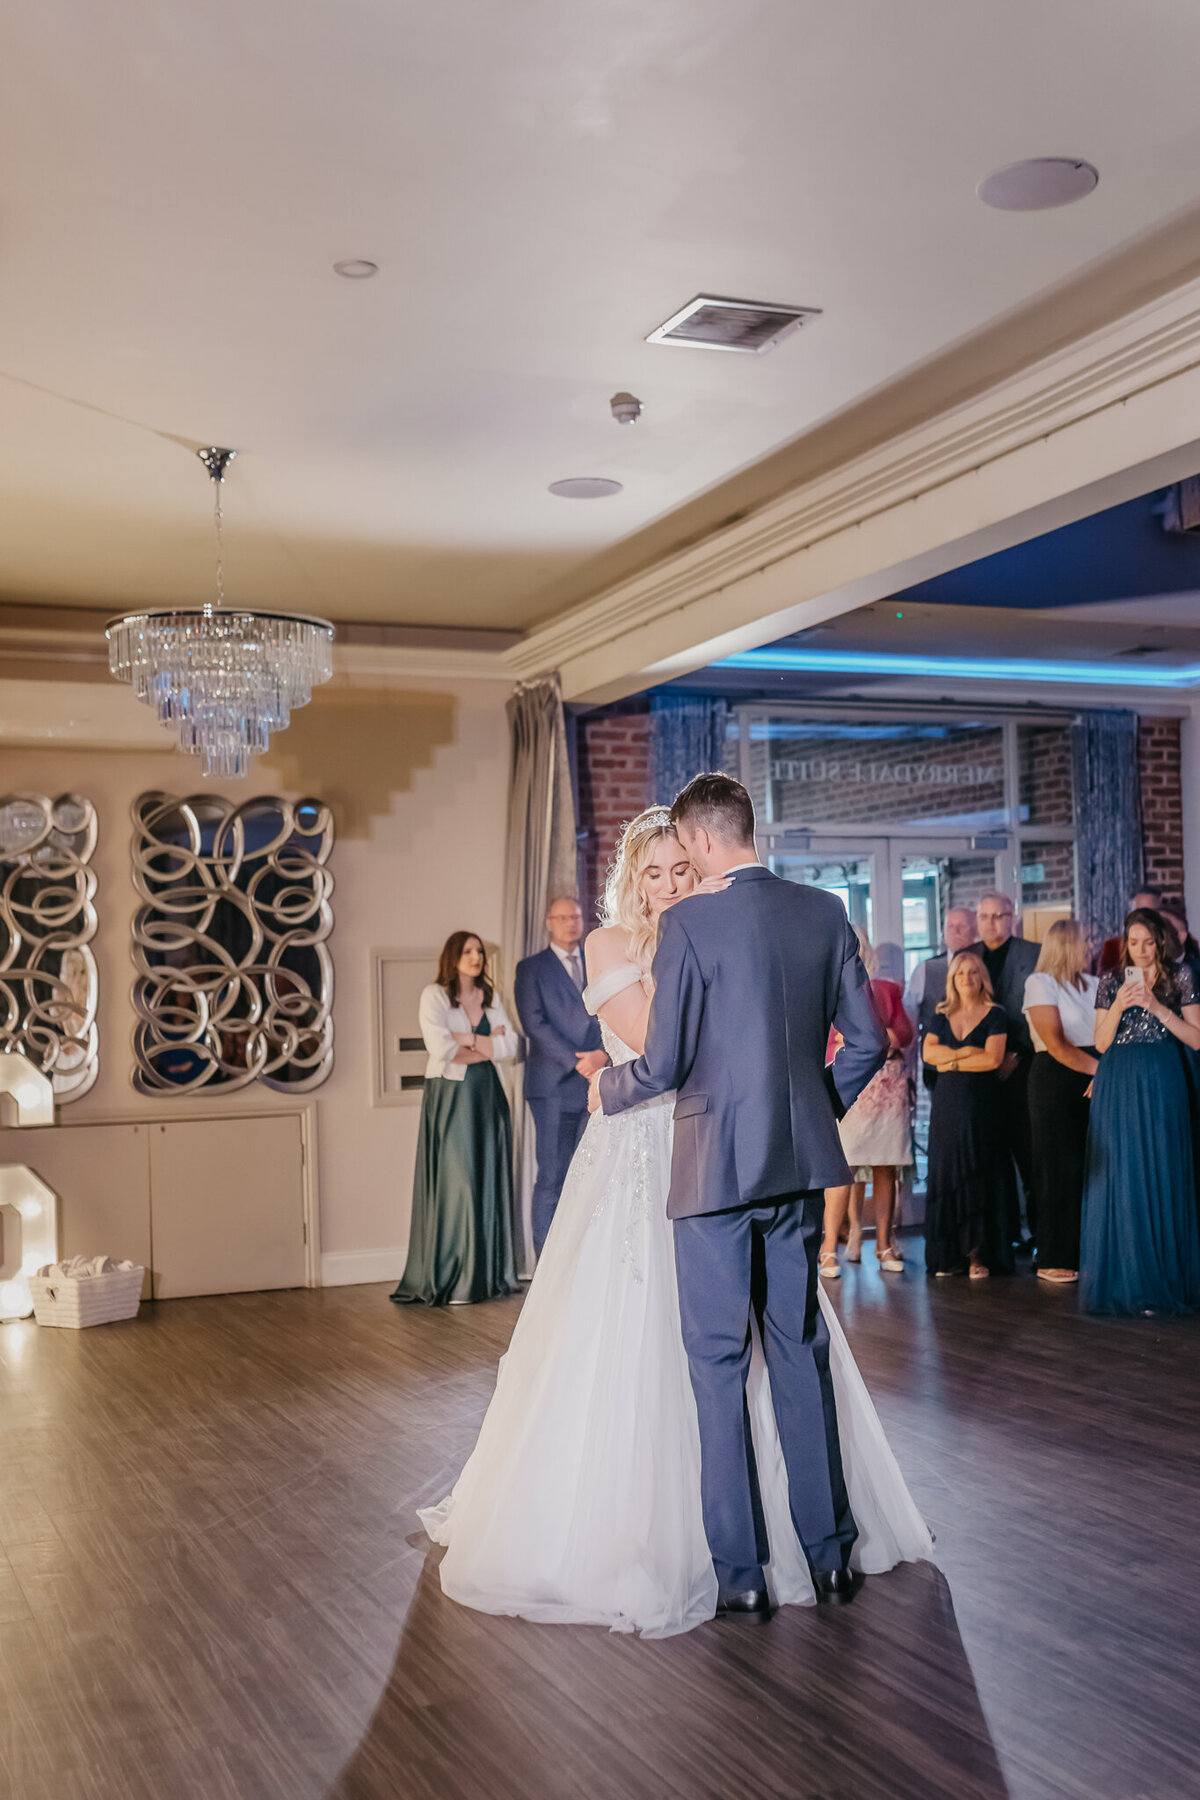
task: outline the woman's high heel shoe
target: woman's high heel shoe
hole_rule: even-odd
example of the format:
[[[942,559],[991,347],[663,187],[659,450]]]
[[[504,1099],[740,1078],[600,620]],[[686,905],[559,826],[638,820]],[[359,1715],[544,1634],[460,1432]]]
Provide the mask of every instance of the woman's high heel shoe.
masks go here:
[[[847,1261],[856,1264],[861,1263],[862,1240],[861,1229],[852,1228],[848,1237],[846,1255]]]
[[[836,1250],[832,1251],[822,1251],[818,1258],[818,1273],[822,1278],[831,1279],[837,1279],[841,1277],[841,1270],[839,1266]]]

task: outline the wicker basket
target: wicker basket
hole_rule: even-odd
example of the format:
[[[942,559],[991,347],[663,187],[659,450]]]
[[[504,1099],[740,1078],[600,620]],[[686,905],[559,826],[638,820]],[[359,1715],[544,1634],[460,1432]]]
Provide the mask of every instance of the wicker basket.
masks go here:
[[[107,1259],[94,1259],[97,1272],[78,1274],[64,1273],[63,1265],[47,1265],[28,1279],[38,1326],[55,1326],[76,1329],[136,1317],[139,1307],[145,1269],[127,1262],[114,1263]]]

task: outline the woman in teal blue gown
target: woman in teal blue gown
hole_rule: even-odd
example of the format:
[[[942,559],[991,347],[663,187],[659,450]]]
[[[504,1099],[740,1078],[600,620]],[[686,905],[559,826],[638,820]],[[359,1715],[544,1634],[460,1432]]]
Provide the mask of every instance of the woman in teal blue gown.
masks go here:
[[[1191,969],[1169,959],[1166,923],[1156,911],[1138,908],[1127,917],[1119,969],[1102,977],[1097,994],[1096,1046],[1102,1053],[1094,1084],[1087,1143],[1082,1221],[1080,1287],[1083,1309],[1089,1313],[1129,1315],[1187,1314],[1200,1310],[1200,1224],[1197,1219],[1195,1150],[1188,1052],[1200,1048],[1200,1006]]]
[[[458,931],[443,946],[436,981],[422,991],[419,1014],[428,1055],[415,1169],[408,1255],[404,1273],[391,1298],[398,1303],[467,1304],[518,1291],[514,1246],[511,1115],[494,1063],[515,1058],[520,1043],[488,976],[484,944],[478,934]]]

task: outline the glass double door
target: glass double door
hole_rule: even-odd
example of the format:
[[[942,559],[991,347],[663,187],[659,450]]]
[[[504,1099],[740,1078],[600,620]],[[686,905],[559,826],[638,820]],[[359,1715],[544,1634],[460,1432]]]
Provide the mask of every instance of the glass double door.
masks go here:
[[[834,892],[845,906],[850,919],[876,947],[893,944],[901,950],[905,981],[917,963],[939,951],[947,909],[964,906],[973,910],[981,892],[1002,884],[1003,847],[979,851],[968,838],[897,836],[868,838],[846,835],[824,837],[783,831],[771,835],[765,848],[768,866],[781,877]]]

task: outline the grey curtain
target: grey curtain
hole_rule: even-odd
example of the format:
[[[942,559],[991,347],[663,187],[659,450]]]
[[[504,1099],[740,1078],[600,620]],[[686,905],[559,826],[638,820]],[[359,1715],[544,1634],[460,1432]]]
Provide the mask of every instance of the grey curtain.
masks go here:
[[[544,922],[548,901],[558,895],[576,893],[576,823],[560,685],[557,674],[518,684],[506,706],[511,735],[503,919],[503,982],[509,993],[517,962],[545,946]],[[522,1272],[532,1268],[532,1242],[529,1219],[535,1164],[532,1124],[524,1102],[521,1064],[504,1064],[514,1124],[516,1240]]]
[[[1071,727],[1074,797],[1076,814],[1079,899],[1079,914],[1084,924],[1104,938],[1116,932],[1124,919],[1130,895],[1139,888],[1143,875],[1137,745],[1138,719],[1132,710],[1083,712]]]
[[[668,805],[692,777],[701,772],[723,768],[728,706],[724,699],[667,693],[651,695],[651,792],[655,801]]]

